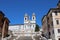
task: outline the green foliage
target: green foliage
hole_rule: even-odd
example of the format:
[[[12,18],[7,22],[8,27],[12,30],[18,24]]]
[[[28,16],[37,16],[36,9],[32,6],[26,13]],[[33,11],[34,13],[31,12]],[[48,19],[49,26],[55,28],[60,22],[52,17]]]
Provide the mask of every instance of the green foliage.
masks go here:
[[[38,32],[40,30],[39,25],[36,24],[35,31],[36,32]]]

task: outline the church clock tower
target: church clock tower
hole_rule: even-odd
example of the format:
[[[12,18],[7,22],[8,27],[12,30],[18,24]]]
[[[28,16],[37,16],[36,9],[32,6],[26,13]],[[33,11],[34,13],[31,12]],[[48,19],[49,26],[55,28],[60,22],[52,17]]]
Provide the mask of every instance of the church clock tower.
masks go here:
[[[35,13],[33,13],[32,16],[32,20],[35,21],[36,20]]]
[[[27,22],[29,19],[28,15],[26,14],[28,13],[25,13],[24,18],[24,23],[28,23]]]

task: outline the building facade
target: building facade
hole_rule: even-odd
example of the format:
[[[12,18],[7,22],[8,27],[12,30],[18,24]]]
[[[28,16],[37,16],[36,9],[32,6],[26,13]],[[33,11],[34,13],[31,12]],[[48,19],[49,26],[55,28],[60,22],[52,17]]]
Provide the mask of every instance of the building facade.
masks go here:
[[[43,17],[42,22],[43,33],[44,35],[48,37],[48,39],[56,40],[60,40],[60,1],[59,1],[56,8],[52,8],[48,11],[47,15]],[[46,35],[46,34],[47,34],[48,35]]]
[[[48,29],[47,25],[48,27],[47,16],[45,15],[42,20],[42,34],[47,38],[49,38],[48,33]]]
[[[15,34],[19,35],[20,33],[24,35],[25,34],[27,34],[27,36],[31,34],[28,33],[34,33],[35,32],[36,22],[36,17],[34,12],[32,15],[32,20],[30,20],[30,18],[27,14],[27,12],[24,16],[24,24],[19,24],[11,25],[9,26],[9,30],[10,30]]]
[[[9,19],[7,17],[5,17],[4,13],[2,11],[0,11],[0,36],[2,36],[3,33],[3,37],[6,37],[8,35],[8,26],[9,26],[9,22],[10,22]],[[5,22],[5,25],[4,25]],[[5,26],[5,27],[4,27]]]

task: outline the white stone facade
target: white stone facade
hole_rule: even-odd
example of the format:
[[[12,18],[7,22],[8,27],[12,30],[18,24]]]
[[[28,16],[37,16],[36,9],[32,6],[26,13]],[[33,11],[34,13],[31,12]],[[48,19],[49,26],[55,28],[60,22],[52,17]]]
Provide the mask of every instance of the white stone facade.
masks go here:
[[[58,33],[58,28],[60,30],[60,13],[58,11],[56,16],[55,13],[52,13],[53,19],[53,23],[54,27],[53,25],[54,34],[52,35],[52,39],[55,40],[60,40],[60,31]],[[59,23],[58,25],[56,20],[58,20],[59,22]]]
[[[20,24],[12,25],[9,26],[9,31],[10,29],[15,36],[17,34],[18,36],[21,32],[21,34],[26,33],[27,33],[27,35],[30,33],[34,33],[35,32],[36,22],[36,17],[34,13],[32,15],[32,20],[30,20],[28,15],[26,13],[24,16],[24,24]]]
[[[55,13],[55,12],[52,12],[50,11],[50,12],[47,17],[49,16],[49,20],[48,19],[46,20],[46,18],[45,18],[45,21],[43,22],[44,24],[42,27],[45,28],[45,30],[43,30],[43,32],[45,36],[49,37],[48,39],[52,39],[52,40],[60,40],[60,12]],[[48,24],[46,22],[48,20]],[[49,25],[49,26],[46,26],[46,25]],[[48,28],[49,28],[49,31],[48,31]],[[46,34],[49,34],[49,35],[46,35]],[[50,16],[52,14],[52,16]],[[49,32],[51,33],[49,34]],[[44,31],[47,30],[47,31]],[[57,21],[57,20],[59,20]],[[44,23],[45,22],[45,23]],[[45,23],[46,23],[46,24]]]

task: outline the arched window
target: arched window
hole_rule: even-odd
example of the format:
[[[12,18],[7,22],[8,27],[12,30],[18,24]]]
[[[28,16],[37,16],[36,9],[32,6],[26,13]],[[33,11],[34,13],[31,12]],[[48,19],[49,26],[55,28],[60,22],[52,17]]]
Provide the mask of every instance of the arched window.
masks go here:
[[[34,21],[34,16],[33,19]]]
[[[26,18],[25,19],[26,21]]]
[[[33,26],[34,28],[34,25]]]

